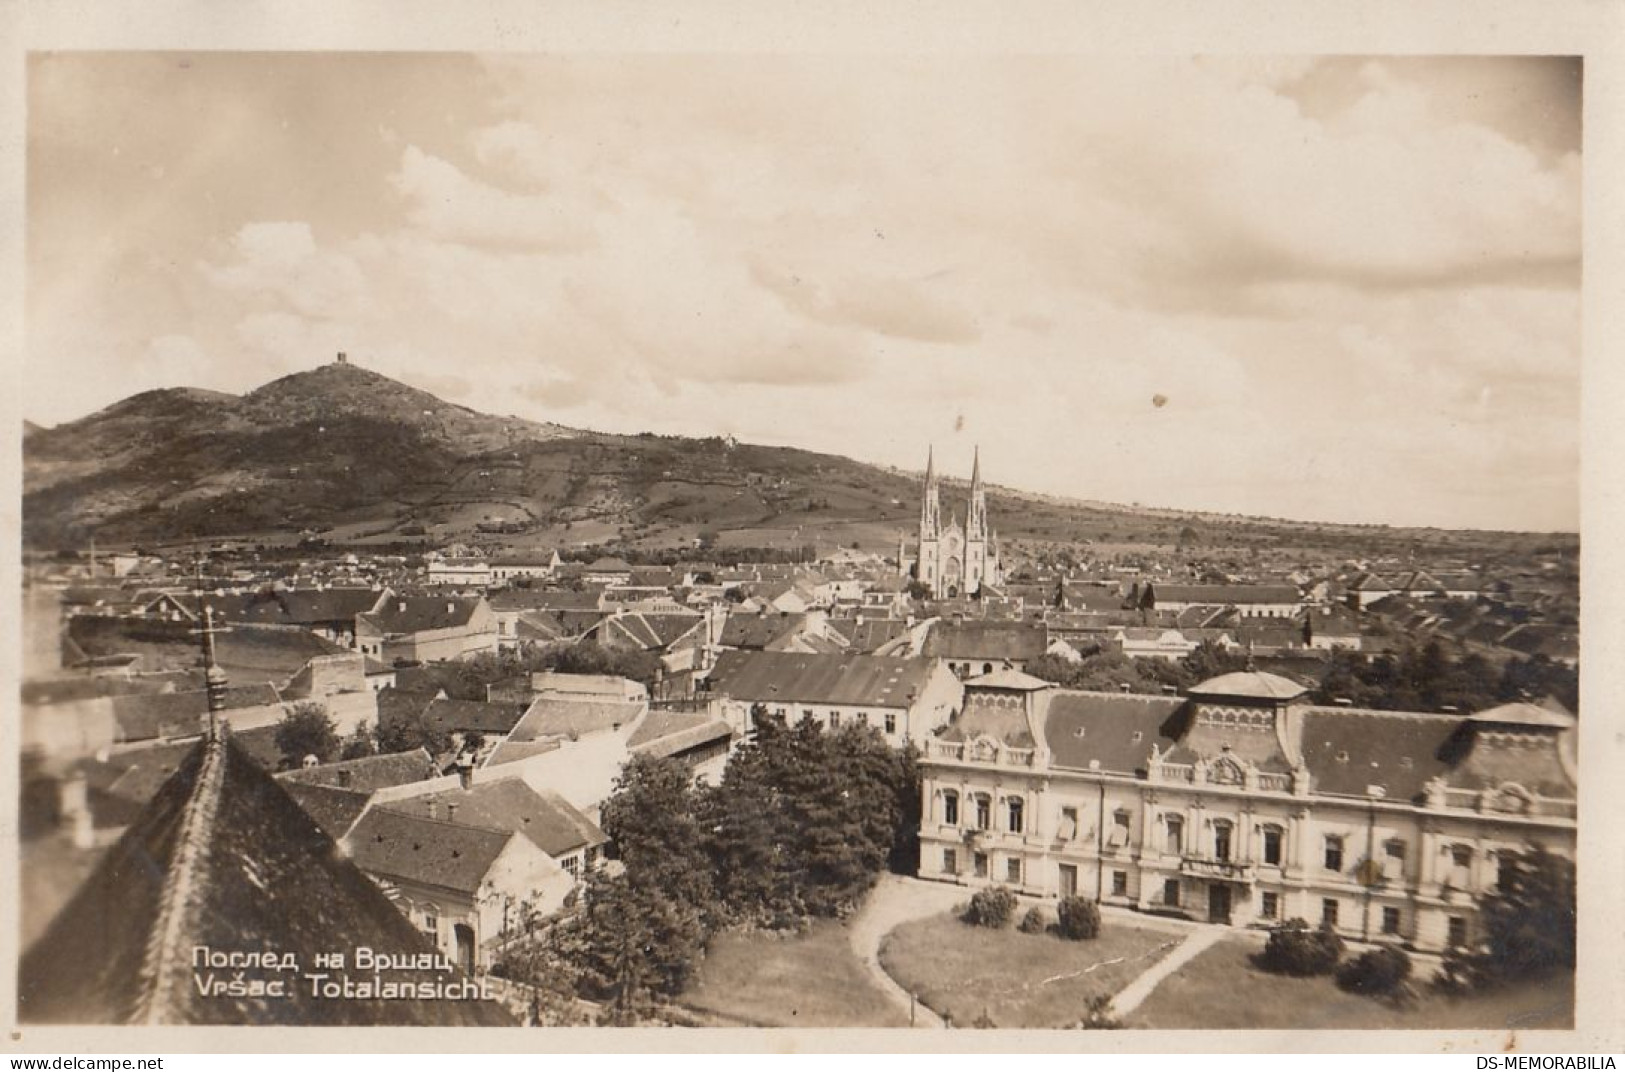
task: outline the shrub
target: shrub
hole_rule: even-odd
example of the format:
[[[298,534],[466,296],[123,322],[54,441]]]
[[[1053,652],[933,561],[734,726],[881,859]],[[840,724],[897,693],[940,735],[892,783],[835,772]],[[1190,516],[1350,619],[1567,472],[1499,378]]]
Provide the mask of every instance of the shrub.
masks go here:
[[[1101,919],[1098,905],[1080,896],[1069,896],[1061,899],[1057,911],[1057,929],[1061,937],[1072,940],[1091,940],[1097,938],[1100,931]]]
[[[979,891],[973,896],[963,919],[973,925],[995,928],[1006,927],[1012,917],[1017,904],[1015,893],[1005,887],[990,887]]]
[[[1329,974],[1336,969],[1344,950],[1342,939],[1328,925],[1312,931],[1307,922],[1301,919],[1292,919],[1273,928],[1259,962],[1264,970],[1292,976],[1308,976]]]
[[[1019,925],[1019,929],[1022,933],[1033,934],[1045,933],[1048,923],[1045,913],[1041,908],[1034,906],[1025,913]]]
[[[1392,947],[1380,947],[1363,953],[1345,964],[1337,971],[1337,982],[1340,987],[1351,992],[1372,996],[1398,999],[1403,996],[1412,970],[1411,958],[1402,950]]]

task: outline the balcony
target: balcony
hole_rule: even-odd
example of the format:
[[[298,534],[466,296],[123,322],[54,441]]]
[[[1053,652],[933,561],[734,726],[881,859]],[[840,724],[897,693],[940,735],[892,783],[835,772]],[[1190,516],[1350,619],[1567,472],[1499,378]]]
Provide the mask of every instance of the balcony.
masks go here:
[[[969,764],[999,767],[1032,768],[1036,765],[1036,750],[1004,747],[984,742],[947,742],[929,738],[926,742],[926,758],[946,760]]]
[[[1192,877],[1246,883],[1251,883],[1255,877],[1255,868],[1253,864],[1215,858],[1186,855],[1180,859],[1180,870],[1182,874]]]

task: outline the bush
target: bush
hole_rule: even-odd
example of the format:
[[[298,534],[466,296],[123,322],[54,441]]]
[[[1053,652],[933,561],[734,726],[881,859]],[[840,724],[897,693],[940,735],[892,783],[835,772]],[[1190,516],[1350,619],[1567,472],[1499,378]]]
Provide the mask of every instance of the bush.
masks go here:
[[[1309,976],[1329,974],[1336,969],[1344,950],[1343,940],[1327,925],[1313,931],[1303,919],[1292,919],[1273,928],[1259,962],[1263,970],[1291,976]]]
[[[1337,983],[1344,990],[1369,996],[1399,999],[1403,997],[1412,968],[1411,958],[1402,950],[1392,947],[1380,947],[1366,952],[1343,965],[1337,973]]]
[[[1071,940],[1091,940],[1097,938],[1100,931],[1101,919],[1098,905],[1080,896],[1063,897],[1057,907],[1057,929],[1061,937]]]
[[[1019,929],[1022,933],[1033,934],[1044,933],[1047,928],[1048,921],[1044,912],[1040,907],[1034,906],[1025,913],[1019,925]]]
[[[1005,887],[990,887],[979,891],[973,896],[963,919],[969,924],[994,928],[1004,927],[1010,922],[1017,904],[1016,895]]]

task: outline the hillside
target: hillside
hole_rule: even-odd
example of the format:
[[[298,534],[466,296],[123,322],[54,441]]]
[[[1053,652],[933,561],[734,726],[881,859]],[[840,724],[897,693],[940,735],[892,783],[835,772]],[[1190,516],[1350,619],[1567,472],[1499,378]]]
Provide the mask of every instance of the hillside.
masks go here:
[[[650,548],[713,540],[724,546],[847,545],[890,551],[918,517],[919,475],[802,450],[739,444],[730,440],[600,434],[476,412],[355,365],[333,363],[276,380],[241,396],[189,389],[146,391],[82,419],[25,435],[24,542],[34,548],[80,546],[93,534],[105,545],[227,538],[280,543],[314,530],[339,543],[360,544],[426,537],[437,542],[493,533],[512,546],[615,542]],[[1508,546],[1492,534],[1461,534],[1278,522],[1080,501],[994,488],[989,507],[1001,538],[1036,546],[1083,543],[1331,546],[1350,539],[1395,546]],[[944,510],[962,512],[965,488],[946,481]]]

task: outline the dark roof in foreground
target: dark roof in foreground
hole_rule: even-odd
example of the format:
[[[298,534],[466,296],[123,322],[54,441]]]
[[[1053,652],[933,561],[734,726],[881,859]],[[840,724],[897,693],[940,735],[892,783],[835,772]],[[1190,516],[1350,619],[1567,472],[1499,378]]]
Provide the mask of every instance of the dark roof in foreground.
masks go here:
[[[404,955],[433,953],[423,937],[268,774],[225,736],[199,743],[23,959],[19,970],[19,1018],[34,1023],[302,1025],[379,1024],[464,1026],[508,1024],[512,1019],[494,1003],[454,1000],[313,999],[308,987],[292,986],[289,997],[201,995],[193,980],[193,948],[200,946],[227,953],[274,950],[295,957],[301,971],[311,971],[318,953],[362,947]],[[450,974],[401,972],[400,981],[449,981],[459,977]],[[275,971],[253,970],[262,981],[280,977]]]

